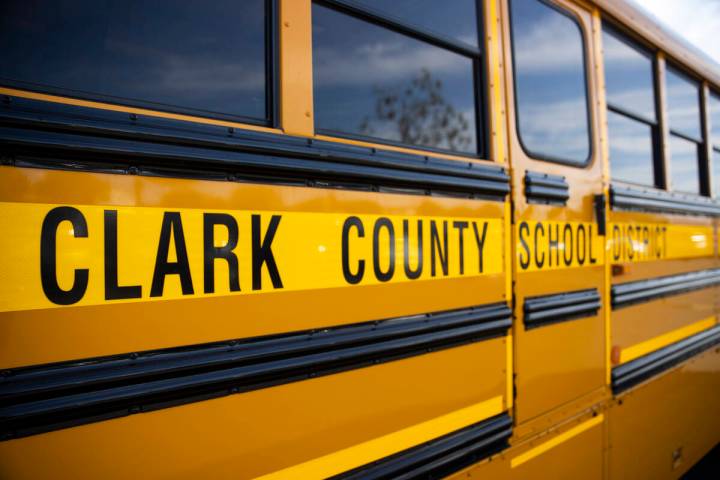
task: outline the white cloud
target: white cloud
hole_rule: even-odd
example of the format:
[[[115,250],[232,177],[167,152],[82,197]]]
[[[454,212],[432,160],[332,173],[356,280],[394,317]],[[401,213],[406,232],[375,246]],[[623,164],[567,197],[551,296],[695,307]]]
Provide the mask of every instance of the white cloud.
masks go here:
[[[716,39],[720,28],[720,0],[634,0],[634,2],[642,7],[683,38],[715,60],[720,66],[720,42]]]

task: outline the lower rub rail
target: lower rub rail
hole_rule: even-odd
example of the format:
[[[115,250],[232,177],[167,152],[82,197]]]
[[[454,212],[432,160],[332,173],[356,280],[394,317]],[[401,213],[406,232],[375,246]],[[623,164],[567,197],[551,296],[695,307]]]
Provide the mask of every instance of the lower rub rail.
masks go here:
[[[511,311],[505,303],[349,325],[314,331],[300,332],[187,347],[138,353],[10,370],[0,380],[0,441],[8,439],[213,398],[363,367],[504,335],[511,324]]]
[[[480,422],[431,441],[369,464],[332,477],[331,480],[401,480],[442,478],[475,463],[506,448],[512,432],[512,421],[506,412],[490,419]]]
[[[720,343],[720,324],[716,326],[697,334],[612,369],[612,389],[615,394],[622,392],[642,382],[647,379],[660,373]]]
[[[668,296],[699,290],[720,284],[720,269],[710,269],[648,279],[612,285],[612,307],[615,309]]]

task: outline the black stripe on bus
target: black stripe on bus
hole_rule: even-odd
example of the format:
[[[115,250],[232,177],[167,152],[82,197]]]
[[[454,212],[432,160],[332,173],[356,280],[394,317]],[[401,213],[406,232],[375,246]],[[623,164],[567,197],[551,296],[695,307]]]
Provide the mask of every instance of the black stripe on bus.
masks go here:
[[[511,324],[511,311],[505,303],[301,332],[178,348],[152,351],[9,370],[0,378],[0,439],[8,439],[95,421],[277,385],[368,366],[505,335]]]
[[[713,199],[697,195],[675,193],[657,189],[622,186],[613,184],[610,188],[610,202],[613,209],[627,210],[645,212],[656,212],[691,215],[720,216],[720,203]]]
[[[569,186],[565,176],[547,174],[538,172],[526,171],[524,178],[524,192],[528,203],[534,203],[558,205],[565,205],[569,197]]]
[[[720,343],[720,324],[702,332],[624,364],[612,369],[612,389],[615,394],[622,392],[654,376],[659,374],[688,359]]]
[[[654,278],[612,285],[612,308],[615,309],[668,296],[680,294],[703,289],[720,284],[720,269],[709,269],[698,271]]]
[[[596,315],[601,306],[601,298],[597,289],[591,289],[548,295],[529,297],[524,300],[523,307],[523,316],[525,328],[530,329],[552,324]]]
[[[332,480],[400,480],[444,478],[449,475],[501,451],[508,446],[508,441],[512,433],[512,421],[506,412],[500,415],[454,432],[442,437],[333,477]]]
[[[0,153],[6,163],[47,168],[70,169],[179,177],[199,177],[218,180],[255,181],[312,186],[337,186],[360,189],[398,188],[423,193],[434,192],[466,195],[502,201],[509,192],[509,177],[504,168],[472,161],[453,160],[360,146],[210,125],[44,102],[12,97],[10,103],[0,107]]]

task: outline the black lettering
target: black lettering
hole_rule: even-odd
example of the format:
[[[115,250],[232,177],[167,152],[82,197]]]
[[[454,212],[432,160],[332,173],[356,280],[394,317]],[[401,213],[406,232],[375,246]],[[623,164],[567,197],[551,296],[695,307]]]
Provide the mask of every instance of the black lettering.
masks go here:
[[[239,278],[239,264],[237,256],[233,251],[237,246],[239,234],[237,222],[234,217],[228,214],[216,213],[204,213],[203,218],[204,265],[204,293],[215,293],[215,259],[223,259],[228,263],[229,279],[229,290],[234,292],[240,291]],[[215,246],[214,229],[215,225],[222,225],[227,229],[228,235],[228,239],[226,244],[220,247]]]
[[[473,229],[477,247],[478,248],[479,268],[479,273],[483,273],[484,265],[484,248],[486,236],[487,232],[488,222],[483,222],[482,232],[481,236],[478,232],[477,224],[476,222],[472,222]]]
[[[525,251],[525,257],[524,259],[521,251],[519,262],[522,269],[525,270],[527,269],[530,263],[530,255],[531,257],[529,246],[525,238],[526,235],[529,235],[529,225],[524,221],[519,224],[519,239],[523,248]]]
[[[106,300],[141,298],[142,290],[140,285],[128,286],[120,286],[118,278],[118,245],[117,222],[117,210],[104,210],[104,265],[105,295]]]
[[[459,260],[459,271],[461,275],[464,274],[464,229],[468,227],[468,222],[464,221],[453,221],[453,227],[458,230],[458,238]]]
[[[577,237],[577,244],[576,248],[578,264],[582,266],[585,263],[587,251],[586,253],[587,243],[585,227],[582,223],[578,226]],[[582,239],[582,246],[581,243],[581,237]]]
[[[41,229],[40,248],[40,268],[42,288],[48,300],[59,305],[71,305],[81,300],[87,289],[89,277],[89,269],[75,269],[74,274],[73,284],[70,290],[64,290],[59,286],[57,278],[57,228],[64,221],[69,221],[72,225],[74,238],[88,238],[88,229],[86,221],[81,212],[75,208],[66,206],[51,209],[44,218]]]
[[[649,247],[650,243],[649,238],[650,233],[648,227],[644,226],[642,230],[642,234],[644,249],[644,253],[643,258],[648,259],[650,256],[650,251]]]
[[[373,233],[373,262],[374,272],[377,279],[382,282],[389,281],[394,274],[395,266],[395,236],[394,227],[391,221],[385,217],[379,217],[375,223]],[[389,263],[387,271],[383,271],[380,264],[380,247],[379,242],[380,232],[383,227],[387,230],[388,234],[389,252]]]
[[[563,259],[565,266],[569,266],[572,264],[573,256],[573,249],[574,245],[573,238],[573,233],[572,224],[566,223],[563,229],[563,245],[564,243]],[[569,234],[569,242],[568,239],[568,232]],[[569,258],[567,257],[569,252]]]
[[[544,227],[541,222],[537,222],[535,226],[534,231],[534,259],[536,267],[539,269],[543,267],[545,259],[545,254],[546,253],[542,252],[542,256],[539,256],[540,250],[538,247],[538,239],[541,231],[543,236],[545,235],[545,231]]]
[[[263,264],[265,264],[274,289],[283,288],[283,285],[272,250],[272,244],[281,219],[281,215],[272,215],[270,222],[265,233],[264,238],[261,238],[261,215],[254,213],[251,217],[252,257],[252,290],[262,290],[262,270]]]
[[[613,260],[617,262],[621,259],[622,251],[622,236],[619,225],[613,225],[613,235],[612,233],[613,241]]]
[[[163,218],[157,252],[153,276],[150,297],[158,297],[163,295],[165,278],[168,275],[179,275],[183,295],[189,295],[194,293],[184,235],[180,212],[165,212]],[[176,252],[177,262],[168,262],[169,247],[171,234],[172,234]]]
[[[439,256],[444,277],[448,275],[448,236],[447,221],[443,221],[443,245],[441,247],[439,233],[435,221],[430,221],[431,231],[431,275],[436,277],[436,248]]]
[[[342,236],[342,263],[343,275],[347,283],[352,284],[357,284],[363,279],[365,268],[365,260],[362,259],[358,260],[358,264],[356,272],[353,273],[350,268],[349,261],[349,233],[351,228],[356,228],[358,233],[358,238],[364,238],[365,235],[363,223],[357,216],[351,216],[346,219],[343,225]]]
[[[634,229],[632,225],[627,228],[626,233],[626,246],[628,259],[632,261],[634,257],[634,253],[633,232]]]
[[[559,266],[560,262],[559,258],[559,224],[555,224],[555,236],[553,241],[552,229],[552,225],[548,225],[548,250],[549,266],[553,266],[553,258],[552,253],[554,249],[555,253],[555,264]]]
[[[597,259],[593,254],[593,226],[589,224],[588,228],[589,232],[588,238],[589,250],[589,258],[590,264],[595,264],[597,263]]]
[[[417,220],[417,225],[418,237],[417,241],[418,257],[418,264],[415,270],[412,270],[410,266],[410,254],[409,250],[410,245],[409,238],[409,220],[403,220],[404,255],[404,270],[407,278],[413,280],[419,278],[422,272],[423,266],[423,224],[422,220]]]

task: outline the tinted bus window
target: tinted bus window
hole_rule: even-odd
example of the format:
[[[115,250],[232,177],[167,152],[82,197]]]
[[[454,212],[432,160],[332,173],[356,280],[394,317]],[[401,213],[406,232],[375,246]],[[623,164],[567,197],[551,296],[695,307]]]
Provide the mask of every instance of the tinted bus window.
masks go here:
[[[471,45],[478,45],[478,18],[476,8],[476,0],[455,0],[447,2],[439,2],[435,0],[356,0],[357,3],[406,21],[411,24],[436,32],[442,35],[456,39]]]
[[[605,28],[603,34],[604,70],[605,70],[607,99],[608,103],[619,106],[654,123],[656,119],[653,60],[651,55],[633,47]]]
[[[673,190],[697,194],[701,193],[699,161],[700,162],[699,148],[702,141],[700,110],[700,97],[699,84],[689,79],[679,72],[668,66],[666,73],[666,89],[669,131],[669,149],[671,184]]]
[[[698,146],[696,143],[671,134],[669,140],[670,156],[672,160],[671,170],[673,190],[682,192],[693,193],[700,193],[700,180],[698,160]]]
[[[651,54],[633,45],[606,27],[603,31],[603,45],[608,115],[608,132],[610,171],[612,179],[643,185],[655,186],[654,160],[656,156],[654,149],[654,140],[658,127],[655,103],[654,64]]]
[[[699,91],[698,85],[675,71],[671,68],[668,68],[666,74],[666,87],[667,105],[670,128],[681,133],[699,140],[701,139]]]
[[[128,104],[142,103],[151,108],[177,110],[193,109],[192,113],[238,116],[262,122],[268,119],[265,33],[266,0],[215,0],[200,2],[181,0],[147,2],[136,0],[81,0],[44,2],[36,0],[3,2],[3,13],[0,17],[0,49],[4,58],[0,79],[3,84]]]
[[[653,138],[652,127],[644,123],[635,121],[623,115],[614,112],[610,109],[607,114],[609,143],[609,154],[611,162],[611,172],[613,180],[619,180],[642,185],[653,185],[654,181],[653,159]]]
[[[720,197],[720,97],[714,93],[711,93],[708,98],[709,108],[709,117],[711,133],[710,139],[712,150],[712,175],[714,183],[713,190],[715,197]]]
[[[475,103],[475,63],[473,59],[323,6],[313,5],[313,44],[314,98],[317,131],[331,135],[350,136],[469,154],[477,153],[477,133]]]
[[[584,56],[584,44],[582,30],[572,17],[539,0],[512,0],[511,11],[515,87],[519,134],[522,143],[528,154],[537,158],[581,165],[589,160],[591,150]]]

